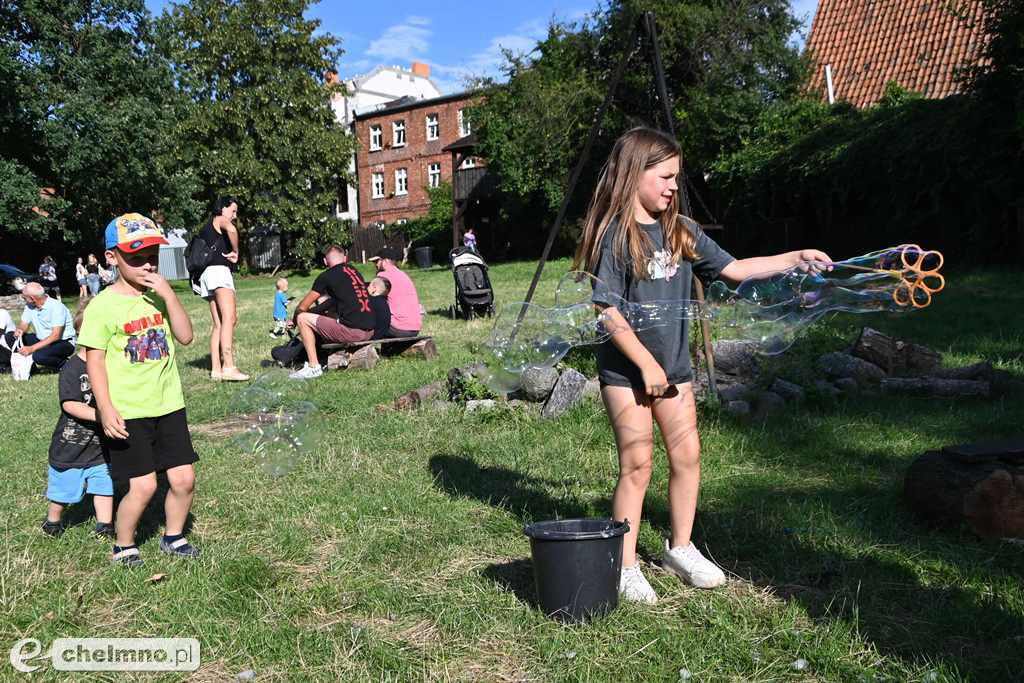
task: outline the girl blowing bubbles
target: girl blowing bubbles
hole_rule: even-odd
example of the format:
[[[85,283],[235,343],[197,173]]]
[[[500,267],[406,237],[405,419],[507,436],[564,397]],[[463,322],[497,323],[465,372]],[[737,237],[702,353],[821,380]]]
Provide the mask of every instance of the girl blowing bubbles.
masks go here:
[[[615,144],[600,177],[591,202],[573,269],[589,271],[608,286],[595,288],[592,300],[619,331],[598,348],[597,356],[603,401],[615,434],[621,472],[613,496],[613,518],[632,522],[624,541],[620,594],[627,600],[654,603],[658,597],[641,572],[635,553],[643,501],[652,471],[653,441],[652,417],[659,425],[668,457],[671,536],[665,543],[662,566],[696,587],[713,588],[726,582],[723,570],[705,558],[691,542],[699,486],[700,450],[688,347],[688,322],[634,332],[612,302],[618,297],[630,302],[690,300],[692,273],[706,282],[719,278],[736,283],[754,275],[782,271],[798,265],[817,270],[829,269],[830,258],[819,250],[802,250],[771,256],[736,260],[706,236],[695,221],[679,214],[678,179],[681,152],[674,139],[654,129],[636,128],[623,135]]]

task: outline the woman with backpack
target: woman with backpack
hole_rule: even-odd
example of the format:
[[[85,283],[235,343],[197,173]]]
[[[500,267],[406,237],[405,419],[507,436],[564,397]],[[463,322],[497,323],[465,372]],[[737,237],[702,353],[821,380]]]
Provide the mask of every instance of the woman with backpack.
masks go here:
[[[214,201],[209,219],[197,236],[209,250],[205,267],[193,283],[194,291],[209,302],[213,326],[210,341],[211,367],[211,379],[218,381],[245,381],[250,377],[237,369],[233,345],[234,329],[237,323],[235,288],[232,273],[237,268],[239,239],[235,225],[238,209],[237,201],[231,196],[221,196]]]

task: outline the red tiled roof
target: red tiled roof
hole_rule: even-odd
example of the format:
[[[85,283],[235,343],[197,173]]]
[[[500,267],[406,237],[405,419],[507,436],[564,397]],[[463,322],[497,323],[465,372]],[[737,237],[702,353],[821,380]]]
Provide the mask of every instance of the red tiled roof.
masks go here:
[[[820,0],[813,22],[807,48],[811,54],[814,70],[809,89],[827,99],[824,68],[830,64],[835,99],[848,101],[861,108],[880,100],[887,82],[894,81],[906,89],[918,92],[929,98],[941,98],[960,91],[961,87],[956,78],[958,68],[981,63],[986,40],[983,30],[983,8],[980,0]]]

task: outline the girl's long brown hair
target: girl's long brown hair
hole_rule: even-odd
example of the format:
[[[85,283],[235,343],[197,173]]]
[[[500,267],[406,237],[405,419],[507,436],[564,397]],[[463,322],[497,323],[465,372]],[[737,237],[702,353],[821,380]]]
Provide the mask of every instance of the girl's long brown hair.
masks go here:
[[[628,253],[635,279],[647,279],[646,262],[653,251],[653,243],[635,220],[634,206],[641,175],[646,170],[668,159],[682,156],[677,142],[664,133],[650,128],[638,127],[623,134],[616,142],[600,176],[584,222],[582,237],[573,261],[572,270],[583,270],[593,273],[597,266],[601,247],[609,226],[616,219],[621,229],[617,231],[613,243],[613,256],[620,261]],[[698,257],[695,248],[696,238],[679,218],[679,195],[677,191],[661,216],[661,223],[665,232],[665,247],[677,263],[682,259],[693,261]]]

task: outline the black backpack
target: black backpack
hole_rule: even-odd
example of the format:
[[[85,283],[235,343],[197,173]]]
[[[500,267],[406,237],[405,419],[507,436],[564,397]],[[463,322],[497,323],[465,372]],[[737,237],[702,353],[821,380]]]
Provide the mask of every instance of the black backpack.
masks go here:
[[[300,337],[296,335],[290,339],[287,343],[274,347],[271,351],[271,357],[280,364],[287,367],[296,364],[305,354],[305,350]]]
[[[202,273],[212,262],[216,254],[215,248],[208,244],[201,236],[197,234],[190,241],[186,247],[184,253],[185,265],[191,279],[197,280]]]

